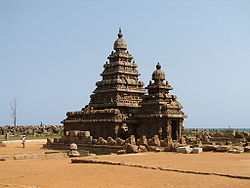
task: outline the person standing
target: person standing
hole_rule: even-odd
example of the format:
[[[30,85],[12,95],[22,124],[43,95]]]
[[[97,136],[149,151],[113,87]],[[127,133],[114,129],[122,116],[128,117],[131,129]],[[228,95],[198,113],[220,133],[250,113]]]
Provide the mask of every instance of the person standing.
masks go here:
[[[26,137],[27,136],[23,135],[22,140],[22,148],[25,148],[26,146]]]

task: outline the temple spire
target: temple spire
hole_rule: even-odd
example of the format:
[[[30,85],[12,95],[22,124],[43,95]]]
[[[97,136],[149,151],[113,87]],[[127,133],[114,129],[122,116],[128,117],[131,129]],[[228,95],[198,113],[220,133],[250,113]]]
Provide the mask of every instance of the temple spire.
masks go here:
[[[123,36],[123,34],[121,32],[121,28],[119,28],[118,38],[122,38]]]

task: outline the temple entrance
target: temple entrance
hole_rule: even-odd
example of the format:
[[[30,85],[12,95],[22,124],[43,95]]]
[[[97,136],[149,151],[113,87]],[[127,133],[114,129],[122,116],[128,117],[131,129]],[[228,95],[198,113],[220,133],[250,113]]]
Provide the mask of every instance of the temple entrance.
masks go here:
[[[177,140],[178,138],[177,132],[178,130],[178,121],[176,120],[171,120],[171,134],[172,140]]]

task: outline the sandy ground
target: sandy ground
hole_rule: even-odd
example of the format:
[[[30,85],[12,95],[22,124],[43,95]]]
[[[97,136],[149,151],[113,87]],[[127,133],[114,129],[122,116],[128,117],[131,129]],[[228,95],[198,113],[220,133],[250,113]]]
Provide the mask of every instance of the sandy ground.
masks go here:
[[[241,187],[246,188],[250,187],[250,180],[236,179],[225,177],[190,174],[186,174],[175,172],[171,172],[156,170],[119,166],[96,164],[72,164],[69,158],[63,159],[32,160],[22,161],[10,161],[0,162],[0,187],[60,187],[64,188],[85,187],[91,188],[100,187],[137,187],[197,187]],[[118,162],[116,161],[134,164],[139,164],[152,166],[156,166],[186,170],[209,172],[217,172],[235,175],[239,175],[250,176],[250,154],[246,153],[242,154],[216,153],[188,154],[168,153],[153,153],[123,155],[91,156],[86,158]],[[6,148],[0,148],[0,154],[7,153],[36,152],[41,152],[48,151],[41,148],[43,142],[34,142],[27,144],[27,148],[23,149],[18,147],[18,143],[8,143]]]

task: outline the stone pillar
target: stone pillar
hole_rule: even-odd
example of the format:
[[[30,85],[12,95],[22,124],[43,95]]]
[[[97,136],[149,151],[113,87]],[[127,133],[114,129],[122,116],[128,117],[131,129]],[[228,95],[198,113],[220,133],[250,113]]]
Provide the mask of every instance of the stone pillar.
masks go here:
[[[181,119],[179,120],[178,129],[178,139],[181,139],[182,137],[182,128],[183,120]]]
[[[171,133],[172,129],[171,131],[171,120],[169,119],[167,120],[166,129],[166,138],[172,138]]]

